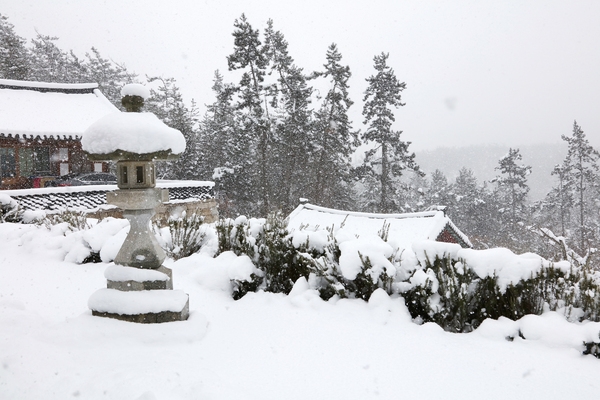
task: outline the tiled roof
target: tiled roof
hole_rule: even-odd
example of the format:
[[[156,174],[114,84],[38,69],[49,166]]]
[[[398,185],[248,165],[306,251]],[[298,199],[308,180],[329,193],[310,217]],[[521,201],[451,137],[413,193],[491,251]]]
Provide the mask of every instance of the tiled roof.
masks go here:
[[[0,134],[6,137],[33,138],[40,136],[40,138],[79,139],[84,131],[93,123],[109,113],[118,112],[117,108],[107,100],[94,83],[78,84],[61,84],[0,79]]]
[[[326,208],[308,204],[301,204],[290,214],[288,225],[289,229],[299,229],[303,227],[307,229],[324,229],[333,226],[338,228],[343,225],[344,229],[359,236],[366,233],[377,234],[382,230],[384,223],[389,225],[388,241],[399,248],[406,248],[416,241],[429,240],[438,240],[442,232],[446,231],[450,234],[464,247],[472,247],[468,237],[458,229],[442,211],[430,211],[414,213],[396,214],[380,214],[353,212]]]
[[[17,202],[21,210],[78,210],[90,210],[106,205],[106,193],[118,188],[114,185],[100,185],[96,186],[62,187],[54,188],[11,190],[5,190],[0,192],[9,196]],[[197,199],[202,200],[214,198],[213,183],[196,181],[159,181],[157,187],[168,188],[170,201]]]

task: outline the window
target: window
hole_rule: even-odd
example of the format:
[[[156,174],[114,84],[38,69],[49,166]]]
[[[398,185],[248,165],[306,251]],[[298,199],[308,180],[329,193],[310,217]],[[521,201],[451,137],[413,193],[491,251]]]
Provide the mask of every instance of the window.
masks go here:
[[[68,162],[69,158],[69,149],[67,148],[54,148],[52,152],[51,161],[54,162]]]
[[[11,148],[0,148],[0,177],[14,177],[16,174],[15,151]]]
[[[136,173],[137,183],[144,183],[144,166],[136,166]]]
[[[37,175],[50,175],[51,171],[50,168],[50,151],[48,147],[36,147],[32,148],[25,148],[19,149],[19,163],[20,175],[26,177]]]
[[[69,174],[69,164],[67,163],[60,163],[60,173],[59,171],[60,176],[66,175]]]
[[[128,175],[127,166],[122,166],[122,182],[123,184],[127,184],[128,182]]]

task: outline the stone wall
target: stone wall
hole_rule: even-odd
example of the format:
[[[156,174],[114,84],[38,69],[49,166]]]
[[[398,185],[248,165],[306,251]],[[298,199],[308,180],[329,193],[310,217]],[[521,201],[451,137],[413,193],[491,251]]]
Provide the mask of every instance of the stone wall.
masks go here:
[[[181,201],[170,202],[163,204],[157,207],[157,211],[152,220],[162,227],[167,226],[168,217],[181,215],[184,211],[188,215],[195,213],[204,217],[204,223],[210,223],[215,222],[219,219],[217,204],[215,199],[207,199],[203,200]],[[116,207],[108,207],[86,212],[89,218],[103,219],[108,217],[119,218],[123,218],[123,211]]]

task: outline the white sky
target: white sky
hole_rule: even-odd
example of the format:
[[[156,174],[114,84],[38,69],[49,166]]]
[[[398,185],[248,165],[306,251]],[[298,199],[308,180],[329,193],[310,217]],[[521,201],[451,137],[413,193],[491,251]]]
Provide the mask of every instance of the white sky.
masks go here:
[[[560,134],[570,134],[575,118],[595,146],[600,146],[600,1],[509,0],[497,1],[341,0],[265,1],[165,0],[125,1],[119,0],[89,1],[65,0],[3,0],[2,10],[21,36],[32,38],[36,28],[40,33],[60,37],[59,45],[81,56],[94,45],[105,56],[123,63],[136,73],[176,78],[188,102],[194,98],[204,112],[204,105],[213,101],[211,87],[214,70],[219,69],[227,77],[226,57],[233,50],[233,21],[244,12],[255,29],[264,30],[267,19],[272,18],[276,29],[282,31],[289,43],[289,49],[297,64],[309,71],[321,69],[328,45],[335,41],[353,74],[350,84],[355,103],[351,117],[356,128],[361,128],[362,94],[366,87],[365,78],[373,73],[373,55],[390,52],[389,62],[400,80],[407,83],[404,99],[407,105],[396,112],[396,129],[405,131],[404,138],[413,142],[412,150],[431,149],[442,146],[496,143],[517,147],[525,144],[561,142]]]

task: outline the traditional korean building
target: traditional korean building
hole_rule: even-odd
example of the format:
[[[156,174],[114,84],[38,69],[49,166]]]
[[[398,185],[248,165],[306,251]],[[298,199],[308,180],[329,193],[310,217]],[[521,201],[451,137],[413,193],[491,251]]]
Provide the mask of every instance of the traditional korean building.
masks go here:
[[[441,242],[458,244],[464,248],[472,247],[468,237],[457,228],[443,211],[439,210],[412,213],[396,214],[381,214],[354,212],[333,209],[316,206],[308,203],[299,205],[290,215],[288,219],[288,226],[289,230],[300,229],[323,229],[343,227],[347,232],[357,236],[368,234],[380,235],[380,232],[387,231],[388,242],[398,249],[410,248],[412,244],[419,241],[430,240]]]
[[[95,172],[108,172],[108,163],[89,161],[82,150],[80,141],[83,133],[91,124],[107,114],[120,111],[99,91],[96,83],[76,84],[64,84],[22,81],[0,79],[0,189],[16,189],[36,187],[43,187],[45,182],[56,177],[72,173]]]

